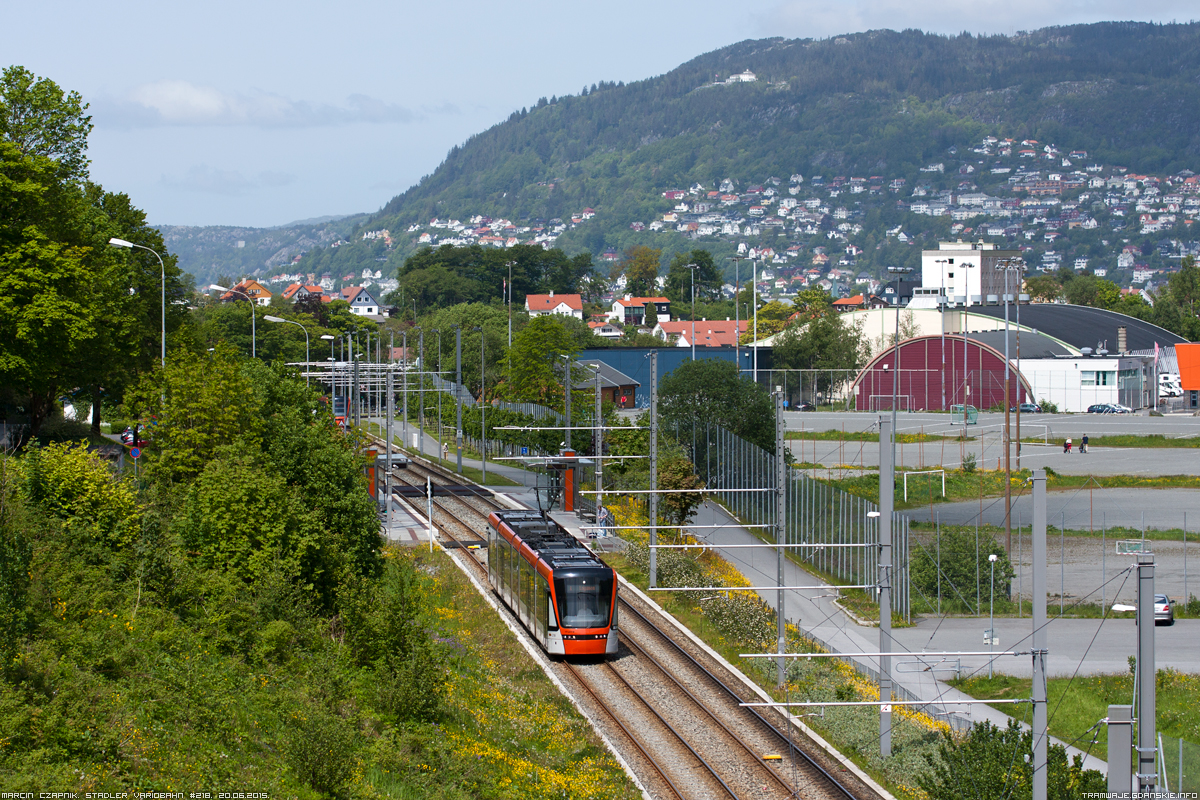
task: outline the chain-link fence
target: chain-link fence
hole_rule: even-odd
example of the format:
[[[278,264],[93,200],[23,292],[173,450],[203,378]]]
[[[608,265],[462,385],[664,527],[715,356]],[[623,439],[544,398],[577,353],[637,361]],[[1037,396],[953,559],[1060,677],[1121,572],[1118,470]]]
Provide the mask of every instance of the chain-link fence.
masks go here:
[[[1160,733],[1161,785],[1162,791],[1176,794],[1200,792],[1200,745]]]
[[[878,505],[789,468],[785,500],[785,541],[790,544],[825,545],[821,547],[796,549],[797,557],[838,584],[875,584],[877,580],[878,535],[877,522],[867,515],[878,510]],[[775,485],[775,456],[716,424],[696,425],[690,449],[696,469],[716,498],[741,520],[751,524],[772,524],[775,520],[775,499],[772,493],[734,490],[769,488]],[[907,517],[895,514],[893,525],[893,608],[907,619],[911,618],[909,562],[909,526]],[[680,443],[688,447],[688,430],[675,430]]]

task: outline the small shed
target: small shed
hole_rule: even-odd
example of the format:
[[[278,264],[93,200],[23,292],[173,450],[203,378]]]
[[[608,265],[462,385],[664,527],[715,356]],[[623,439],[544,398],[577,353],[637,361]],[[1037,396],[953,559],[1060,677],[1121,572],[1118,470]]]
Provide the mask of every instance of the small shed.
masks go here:
[[[595,368],[599,368],[602,399],[613,403],[620,408],[636,408],[636,392],[640,384],[629,376],[602,361],[595,360],[589,361],[576,361],[572,376],[573,380],[573,388],[575,392],[594,391],[595,385]]]

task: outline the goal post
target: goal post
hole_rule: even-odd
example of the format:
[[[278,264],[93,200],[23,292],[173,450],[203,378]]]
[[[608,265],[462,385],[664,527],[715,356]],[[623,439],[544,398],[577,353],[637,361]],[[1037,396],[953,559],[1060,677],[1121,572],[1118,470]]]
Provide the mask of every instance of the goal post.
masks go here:
[[[893,400],[896,400],[895,410],[911,411],[911,397],[907,395],[902,395],[894,396],[890,394],[877,394],[868,396],[868,410],[873,412],[877,411],[892,410],[893,406]]]

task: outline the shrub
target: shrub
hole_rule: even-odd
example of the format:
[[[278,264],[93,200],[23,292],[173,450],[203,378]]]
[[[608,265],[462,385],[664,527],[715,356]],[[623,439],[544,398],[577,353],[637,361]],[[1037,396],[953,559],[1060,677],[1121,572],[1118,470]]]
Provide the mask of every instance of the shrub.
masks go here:
[[[356,770],[355,731],[350,722],[317,705],[291,715],[282,743],[285,756],[289,765],[298,777],[318,792],[335,797],[344,797]]]
[[[914,549],[911,560],[911,575],[914,585],[928,597],[936,597],[940,586],[944,602],[964,604],[969,611],[977,610],[980,605],[987,602],[992,588],[990,554],[997,555],[994,588],[997,596],[1007,601],[1014,572],[1012,565],[1003,548],[990,535],[977,541],[973,531],[943,527],[940,539],[940,581],[938,571],[938,542],[930,541]]]
[[[972,452],[967,452],[964,456],[961,468],[961,471],[965,474],[972,474],[976,471],[977,463],[977,456]]]

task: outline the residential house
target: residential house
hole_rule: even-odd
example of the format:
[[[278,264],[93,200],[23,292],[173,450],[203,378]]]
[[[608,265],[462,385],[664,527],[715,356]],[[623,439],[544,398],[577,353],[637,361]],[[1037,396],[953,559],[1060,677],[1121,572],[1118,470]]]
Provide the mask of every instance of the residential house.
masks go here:
[[[526,309],[531,317],[553,314],[583,319],[583,301],[579,294],[556,294],[552,291],[548,294],[530,294],[526,296]]]
[[[673,341],[677,347],[691,347],[693,343],[693,328],[696,347],[735,347],[739,334],[744,334],[747,330],[748,320],[715,320],[702,319],[694,321],[684,320],[661,322],[654,328],[653,334],[667,342]]]
[[[365,289],[361,287],[350,286],[341,289],[341,297],[348,302],[352,313],[362,316],[372,316],[381,315],[382,311],[377,300]]]
[[[665,297],[633,297],[628,294],[623,297],[614,300],[608,319],[627,325],[631,324],[642,325],[645,318],[646,307],[648,303],[654,305],[658,319],[664,321],[670,321],[670,299]]]
[[[256,280],[248,278],[243,280],[225,292],[220,298],[222,302],[229,302],[248,299],[260,306],[269,306],[273,294]]]

